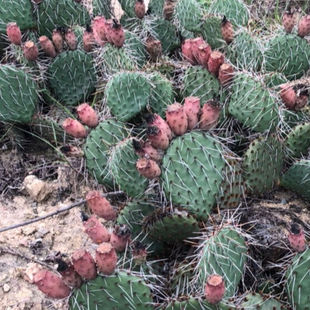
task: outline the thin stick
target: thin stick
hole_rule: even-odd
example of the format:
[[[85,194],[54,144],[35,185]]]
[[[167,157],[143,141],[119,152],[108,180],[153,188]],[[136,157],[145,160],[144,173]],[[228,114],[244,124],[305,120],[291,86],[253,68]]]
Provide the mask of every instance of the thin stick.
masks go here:
[[[0,228],[0,233],[3,232],[21,227],[34,223],[53,216],[64,212],[81,205],[85,203],[86,201],[87,200],[82,200],[80,201],[65,207],[58,209],[60,210],[55,211],[43,216],[39,217],[17,224],[2,228]],[[115,191],[117,192],[113,192],[107,193],[102,195],[103,197],[116,195],[123,194],[123,192],[121,191]]]

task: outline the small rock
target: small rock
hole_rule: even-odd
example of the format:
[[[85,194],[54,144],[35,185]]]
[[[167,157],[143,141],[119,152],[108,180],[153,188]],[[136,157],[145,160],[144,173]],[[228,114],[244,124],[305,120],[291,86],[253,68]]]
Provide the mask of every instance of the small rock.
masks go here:
[[[4,284],[3,287],[3,291],[6,293],[10,291],[10,286],[8,284]]]
[[[33,283],[34,279],[34,275],[41,270],[42,270],[42,268],[39,264],[35,263],[29,263],[26,268],[26,269],[23,270],[23,277],[27,282],[32,283]]]
[[[36,176],[32,175],[28,175],[24,180],[23,184],[27,192],[30,196],[33,199],[38,202],[40,202],[47,198],[50,193],[52,192],[53,188],[48,183],[43,181],[39,179]]]

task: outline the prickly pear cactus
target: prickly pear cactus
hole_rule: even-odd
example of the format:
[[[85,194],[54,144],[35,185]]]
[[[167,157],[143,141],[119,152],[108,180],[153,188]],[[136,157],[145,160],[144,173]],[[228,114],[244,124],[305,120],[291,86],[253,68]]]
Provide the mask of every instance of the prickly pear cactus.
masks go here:
[[[99,276],[95,279],[86,283],[79,289],[75,290],[73,294],[70,298],[70,306],[72,310],[93,310],[100,309],[123,310],[142,310],[153,309],[152,304],[152,296],[149,288],[143,279],[134,275],[123,271],[121,271],[116,274],[108,277],[103,277]]]
[[[22,70],[10,65],[0,65],[0,98],[1,96],[0,105],[0,121],[22,123],[30,123],[39,99],[38,94],[38,89],[36,84],[29,74],[26,73]]]
[[[222,47],[225,46],[225,41],[224,41],[222,36],[221,29],[222,18],[217,16],[212,15],[208,15],[203,21],[201,28],[199,32],[207,43],[213,48],[211,49],[217,49]]]
[[[53,60],[47,71],[47,75],[48,79],[47,83],[52,92],[61,103],[71,106],[76,105],[82,101],[86,101],[90,94],[94,91],[97,80],[97,78],[92,56],[81,50],[76,50],[72,51],[67,51],[60,54]]]
[[[106,18],[110,18],[112,10],[111,9],[111,0],[107,0],[103,1],[99,0],[94,0],[92,1],[93,11],[93,16],[103,16]]]
[[[285,142],[287,149],[288,147],[289,155],[296,158],[297,158],[307,154],[308,151],[310,146],[310,123],[305,123],[295,126],[292,130],[288,135]]]
[[[310,303],[309,284],[310,286],[310,250],[306,249],[303,253],[297,254],[294,258],[292,263],[289,267],[286,273],[286,279],[287,281],[286,286],[289,299],[293,310],[306,310]]]
[[[270,297],[261,295],[257,293],[252,293],[247,295],[241,305],[241,308],[245,310],[254,310],[258,309],[263,310],[271,310],[269,309],[276,310],[282,310],[287,309],[286,307],[275,299]]]

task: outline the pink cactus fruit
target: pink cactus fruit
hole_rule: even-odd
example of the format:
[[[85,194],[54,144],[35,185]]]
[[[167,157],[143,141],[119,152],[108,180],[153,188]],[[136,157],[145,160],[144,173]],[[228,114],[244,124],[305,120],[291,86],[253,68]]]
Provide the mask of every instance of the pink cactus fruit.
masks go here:
[[[93,213],[100,217],[104,218],[106,220],[114,220],[116,217],[116,213],[109,201],[104,197],[103,197],[99,191],[89,191],[86,196],[87,206],[91,209]]]
[[[209,58],[207,68],[208,66],[208,71],[216,76],[218,75],[219,70],[220,66],[224,63],[224,56],[221,52],[217,51],[213,51],[210,56]]]
[[[221,110],[219,106],[212,100],[208,100],[203,106],[201,112],[199,127],[204,130],[209,130],[214,127],[216,126],[220,113]]]
[[[87,132],[85,128],[80,122],[76,120],[71,118],[66,118],[62,125],[62,126],[66,133],[76,138],[83,138],[87,136]]]
[[[79,288],[82,284],[83,281],[81,277],[75,270],[72,264],[70,263],[68,263],[59,258],[60,259],[56,259],[57,265],[58,263],[57,271],[61,274],[62,278],[67,286]]]
[[[30,61],[35,61],[37,59],[38,55],[38,49],[34,42],[32,41],[26,41],[23,47],[23,53],[26,59]]]
[[[97,44],[101,46],[104,46],[107,40],[106,27],[106,20],[104,17],[100,16],[96,16],[92,21],[92,26],[94,39]]]
[[[150,57],[151,61],[156,61],[161,57],[162,53],[162,45],[160,41],[156,39],[151,36],[149,36],[146,41],[146,49]]]
[[[115,249],[110,243],[104,243],[100,244],[96,250],[96,262],[98,270],[105,275],[109,275],[113,274],[116,268],[117,262],[117,255]]]
[[[181,50],[182,48],[182,52],[183,58],[189,62],[190,62],[190,64],[194,65],[196,64],[196,60],[193,54],[192,45],[193,45],[192,40],[193,39],[186,39],[182,45]]]
[[[299,224],[295,223],[294,222],[291,226],[288,236],[288,238],[290,245],[292,249],[298,252],[303,252],[306,248],[306,242],[304,232],[302,228]]]
[[[296,105],[297,97],[295,90],[290,86],[288,84],[284,84],[280,86],[280,96],[283,102],[287,109],[292,110],[294,110]]]
[[[282,23],[284,28],[286,32],[287,33],[291,33],[294,27],[296,22],[295,17],[295,13],[290,10],[289,10],[285,12],[282,17]]]
[[[215,304],[219,303],[222,299],[225,293],[225,284],[224,279],[219,275],[215,274],[208,276],[207,281],[205,287],[205,297],[207,301],[211,304]]]
[[[145,17],[146,9],[145,5],[144,0],[136,0],[134,9],[135,13],[135,14],[139,19],[143,19],[144,15]]]
[[[162,132],[163,132],[168,136],[169,140],[171,140],[173,136],[173,134],[168,124],[160,115],[156,114],[148,114],[144,116],[149,126],[155,126],[162,130]]]
[[[98,116],[96,112],[89,104],[85,103],[83,103],[77,107],[77,110],[78,116],[82,123],[88,126],[89,127],[95,127],[98,125],[99,119],[98,121]]]
[[[164,4],[163,11],[164,18],[167,20],[171,20],[173,18],[174,10],[176,5],[176,1],[170,0],[166,0]]]
[[[110,242],[117,252],[123,252],[130,241],[130,232],[129,228],[125,225],[124,224],[122,225],[116,225],[111,235]]]
[[[166,133],[156,126],[151,126],[147,128],[147,132],[148,139],[153,147],[159,149],[164,150],[168,148],[169,146],[170,141]]]
[[[56,57],[57,53],[56,54],[55,46],[54,46],[52,41],[46,36],[41,36],[39,39],[40,44],[42,49],[45,53],[47,55],[52,58]]]
[[[71,28],[68,28],[66,32],[65,33],[65,40],[70,50],[75,50],[77,47],[77,38],[74,32]]]
[[[300,20],[298,26],[298,36],[303,37],[308,36],[310,33],[310,13],[309,15],[303,16]]]
[[[174,104],[168,106],[167,108],[166,115],[166,119],[168,124],[172,131],[175,135],[182,135],[186,132],[188,127],[188,123],[187,116],[182,105],[178,103],[174,103]]]
[[[105,21],[105,29],[106,39],[109,43],[113,44],[112,37],[111,39],[111,34],[113,30],[113,25],[114,23],[112,19],[109,19]]]
[[[94,243],[99,244],[103,242],[107,242],[110,240],[110,236],[109,232],[103,224],[98,220],[96,216],[92,215],[93,216],[89,217],[84,213],[82,211],[82,217],[84,229],[85,232],[90,238]]]
[[[9,22],[6,27],[6,31],[8,38],[9,41],[13,44],[17,45],[21,45],[22,41],[22,36],[21,31],[17,24],[18,23],[13,22]]]
[[[125,41],[125,33],[123,28],[120,23],[118,23],[114,18],[113,23],[113,25],[110,31],[110,40],[116,47],[121,48],[123,45]]]
[[[200,101],[199,97],[195,97],[194,96],[190,97],[186,97],[185,99],[183,109],[184,107],[184,112],[186,113],[188,122],[188,129],[191,130],[197,126],[199,120],[200,108]]]
[[[225,63],[220,66],[218,77],[219,81],[222,86],[226,86],[229,85],[233,78],[234,74],[234,69],[232,65]]]
[[[72,263],[76,272],[83,278],[87,280],[91,280],[96,278],[97,276],[97,272],[95,262],[90,253],[83,249],[79,249],[74,252],[71,259],[72,259]]]
[[[195,60],[195,64],[198,64],[198,58],[199,50],[199,46],[200,46],[206,43],[203,39],[202,37],[196,37],[198,38],[191,39],[191,51],[193,56]]]
[[[206,68],[207,68],[208,62],[209,59],[212,51],[210,46],[206,43],[204,43],[200,45],[199,44],[197,54],[195,55],[196,61],[197,59],[198,64]]]
[[[230,21],[229,22],[225,16],[224,17],[222,21],[221,28],[222,37],[226,42],[228,44],[232,42],[234,37],[234,31],[233,26]]]
[[[153,179],[159,177],[161,173],[161,170],[158,164],[154,160],[145,158],[141,158],[137,160],[136,167],[139,173],[146,178],[151,179]]]
[[[133,146],[136,153],[139,157],[143,157],[151,159],[156,161],[160,161],[162,157],[158,150],[153,147],[149,141],[143,142],[140,141],[136,139],[133,139]]]
[[[95,40],[93,31],[91,27],[89,26],[87,26],[87,27],[83,34],[83,47],[86,52],[91,52],[94,46]]]
[[[57,52],[60,53],[63,51],[64,42],[61,30],[55,29],[52,34],[52,40],[54,45]]]
[[[34,282],[39,289],[41,291],[49,297],[57,299],[61,299],[65,298],[69,296],[71,291],[69,287],[65,284],[64,280],[54,273],[50,271],[42,269],[42,270],[35,274],[34,278]]]

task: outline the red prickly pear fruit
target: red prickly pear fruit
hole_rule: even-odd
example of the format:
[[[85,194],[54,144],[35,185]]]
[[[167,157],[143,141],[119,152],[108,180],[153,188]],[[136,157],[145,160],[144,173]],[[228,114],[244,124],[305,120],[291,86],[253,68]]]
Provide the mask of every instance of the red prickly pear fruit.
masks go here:
[[[164,150],[168,148],[170,140],[169,139],[168,135],[159,128],[160,127],[154,126],[150,126],[149,128],[148,126],[147,132],[148,138],[150,142],[153,147],[159,149]]]
[[[146,9],[145,5],[144,0],[136,0],[134,10],[137,17],[137,18],[141,19],[145,16],[146,10]]]
[[[310,15],[306,15],[301,18],[298,25],[298,36],[303,37],[308,36],[310,33]]]
[[[199,63],[198,62],[199,46],[200,46],[206,43],[203,39],[202,37],[196,37],[198,38],[191,39],[191,51],[193,56],[195,60],[195,64]]]
[[[82,249],[75,251],[72,256],[72,263],[76,272],[83,278],[87,280],[91,280],[96,278],[97,276],[96,264],[90,253],[83,249]]]
[[[163,13],[164,19],[169,20],[171,20],[173,17],[175,7],[176,3],[175,1],[167,0],[166,0],[164,4],[163,11]]]
[[[70,50],[75,50],[77,47],[77,40],[76,36],[74,32],[70,27],[69,30],[68,28],[65,34],[65,40]]]
[[[94,215],[89,218],[85,215],[87,214],[82,213],[82,217],[85,234],[86,233],[94,243],[99,244],[103,242],[108,242],[110,239],[110,235],[108,231],[105,226],[102,225],[102,224]]]
[[[113,43],[116,47],[120,48],[123,46],[125,39],[125,35],[123,27],[114,19],[113,21],[113,25],[110,32],[110,37],[111,43]]]
[[[48,56],[53,58],[56,57],[57,54],[54,46],[52,41],[46,36],[41,36],[39,39],[40,44],[42,49]]]
[[[64,40],[63,39],[62,33],[61,31],[56,29],[56,30],[53,31],[52,36],[52,40],[57,52],[59,53],[63,51]]]
[[[156,40],[156,39],[152,37],[148,37],[146,41],[146,49],[150,57],[151,61],[156,61],[161,57],[162,53],[162,45],[160,41],[161,40]]]
[[[86,198],[87,204],[94,214],[107,220],[114,220],[116,217],[116,213],[108,200],[104,197],[103,197],[99,191],[91,191],[87,193]]]
[[[100,244],[96,250],[96,262],[98,270],[105,275],[109,275],[113,274],[116,268],[117,262],[117,255],[114,247],[109,243],[104,243]]]
[[[83,36],[83,47],[86,52],[91,52],[94,46],[95,41],[94,34],[92,28],[88,26],[86,30],[84,31]]]
[[[188,125],[188,121],[187,116],[182,105],[178,103],[174,103],[174,104],[168,106],[167,108],[166,115],[166,119],[169,126],[175,135],[182,135],[187,131]]]
[[[186,39],[182,45],[181,50],[182,48],[182,52],[183,58],[189,62],[190,62],[190,64],[194,65],[196,64],[196,60],[193,54],[193,51],[192,46],[193,46],[192,39]]]
[[[222,299],[225,293],[225,284],[224,280],[220,275],[214,274],[212,275],[211,275],[207,278],[207,282],[205,286],[205,297],[207,301],[211,304],[215,304],[219,303]]]
[[[149,126],[153,126],[157,127],[162,130],[162,132],[166,134],[168,136],[169,140],[171,140],[173,136],[173,134],[168,124],[160,115],[156,114],[147,114],[146,113],[145,118]]]
[[[209,100],[203,105],[200,118],[199,127],[204,130],[209,130],[214,127],[216,126],[220,113],[220,109],[213,100]]]
[[[188,122],[188,129],[191,130],[197,126],[199,118],[200,108],[200,101],[199,97],[187,97],[186,99],[185,97],[184,108],[184,112],[186,113]]]
[[[232,81],[234,74],[234,69],[232,65],[225,63],[220,66],[218,77],[219,81],[222,86],[226,86]]]
[[[295,90],[290,86],[286,84],[280,86],[280,96],[283,102],[287,109],[294,110],[296,105],[297,97]]]
[[[34,42],[32,41],[26,41],[23,47],[23,52],[26,59],[30,61],[35,61],[37,59],[38,55],[38,49]]]
[[[125,225],[116,225],[111,235],[110,242],[117,252],[123,252],[130,241],[130,232],[129,228]]]
[[[66,133],[76,138],[83,138],[87,136],[87,132],[84,126],[78,121],[71,118],[66,118],[62,125],[62,126]]]
[[[57,259],[56,261],[58,264],[58,266],[57,271],[61,274],[62,278],[67,286],[79,288],[82,284],[83,281],[81,277],[75,270],[72,264],[71,263],[67,263],[61,259]]]
[[[302,228],[299,224],[295,223],[294,222],[291,226],[288,236],[288,238],[290,245],[292,249],[298,252],[302,252],[305,250],[306,246],[306,242],[304,232]]]
[[[199,46],[198,47],[197,55],[195,56],[197,60],[198,64],[206,68],[207,68],[208,62],[209,59],[212,51],[210,46],[206,43],[204,43]]]
[[[133,139],[133,146],[135,151],[138,156],[148,158],[156,161],[160,161],[162,157],[158,151],[158,150],[153,147],[149,141],[145,142],[140,142],[139,140]]]
[[[105,29],[106,39],[109,43],[113,44],[112,37],[111,39],[111,34],[113,30],[113,25],[114,23],[112,19],[109,19],[105,21]]]
[[[283,14],[282,21],[283,26],[286,32],[287,33],[291,33],[295,25],[295,21],[296,23],[294,12],[292,12],[289,10]]]
[[[22,36],[21,31],[17,24],[15,22],[11,22],[7,24],[6,29],[7,37],[8,35],[8,40],[13,44],[17,45],[21,45],[22,41]]]
[[[221,28],[222,37],[226,42],[228,44],[232,42],[234,37],[234,31],[233,26],[230,21],[229,22],[225,16],[224,17],[222,21]]]
[[[106,20],[104,17],[100,16],[96,16],[92,21],[92,26],[94,39],[97,44],[101,46],[104,46],[107,40]]]
[[[153,179],[160,176],[161,172],[161,170],[157,163],[153,160],[145,158],[141,158],[137,160],[136,167],[139,173],[146,178],[151,179]]]
[[[85,103],[83,103],[77,107],[77,110],[78,116],[82,123],[88,126],[89,127],[95,127],[98,125],[99,119],[98,121],[98,116],[96,112],[89,104]]]
[[[35,274],[34,278],[34,282],[39,289],[41,291],[49,297],[57,299],[61,299],[65,298],[69,296],[71,291],[69,287],[65,284],[64,280],[62,279],[54,273],[50,271],[46,270],[40,270],[39,272]]]
[[[220,66],[224,63],[224,56],[221,52],[217,51],[213,51],[210,55],[208,62],[207,69],[208,67],[208,71],[216,76],[218,75],[219,70]]]

